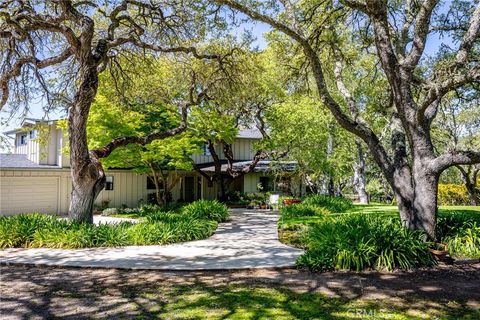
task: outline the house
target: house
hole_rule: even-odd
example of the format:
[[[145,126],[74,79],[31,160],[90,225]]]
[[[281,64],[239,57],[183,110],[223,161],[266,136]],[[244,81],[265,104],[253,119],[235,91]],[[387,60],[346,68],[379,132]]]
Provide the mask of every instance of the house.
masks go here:
[[[14,139],[14,149],[12,154],[0,154],[0,215],[7,215],[30,212],[52,213],[63,214],[67,213],[72,189],[71,182],[69,158],[61,151],[67,142],[62,131],[57,125],[57,121],[47,121],[29,118],[23,121],[21,128],[4,133]],[[155,190],[154,185],[146,175],[137,174],[128,169],[106,169],[106,188],[101,192],[96,200],[97,205],[106,204],[110,207],[137,207],[140,203],[145,202]],[[199,199],[215,199],[218,193],[217,184],[208,183],[206,178],[194,171],[175,172],[176,184],[171,193],[173,201],[193,201]],[[247,193],[257,192],[259,183],[264,191],[281,191],[282,181],[276,179],[270,169],[270,160],[260,161],[254,171],[245,175],[233,184],[230,189]],[[254,155],[254,143],[262,138],[258,130],[240,130],[233,144],[235,166],[247,165]],[[213,160],[206,147],[202,153],[193,155],[193,160],[205,172],[213,174]],[[287,163],[282,170],[293,171],[295,166]],[[221,159],[224,160],[221,145],[215,147]],[[39,139],[38,128],[43,128],[47,134],[42,134],[43,139]],[[302,192],[301,183],[295,187]],[[226,171],[226,166],[222,165],[222,171]]]

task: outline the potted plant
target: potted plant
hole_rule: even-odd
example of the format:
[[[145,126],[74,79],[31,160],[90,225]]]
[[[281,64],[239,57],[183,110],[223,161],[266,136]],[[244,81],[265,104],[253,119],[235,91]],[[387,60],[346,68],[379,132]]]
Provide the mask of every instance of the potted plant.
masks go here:
[[[441,260],[445,258],[448,254],[448,245],[445,243],[434,243],[433,245],[429,250],[434,257],[438,260]]]

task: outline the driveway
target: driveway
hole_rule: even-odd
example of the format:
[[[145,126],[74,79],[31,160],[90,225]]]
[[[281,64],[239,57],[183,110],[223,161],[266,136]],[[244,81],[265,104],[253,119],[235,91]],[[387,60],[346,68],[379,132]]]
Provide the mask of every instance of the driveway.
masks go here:
[[[163,246],[131,246],[112,248],[64,249],[50,249],[46,248],[32,249],[7,249],[0,252],[0,264],[15,264],[87,267],[136,269],[181,270],[215,270],[261,268],[281,268],[294,266],[296,259],[303,251],[279,243],[277,229],[278,213],[267,211],[232,210],[230,221],[220,224],[215,234],[208,239]]]

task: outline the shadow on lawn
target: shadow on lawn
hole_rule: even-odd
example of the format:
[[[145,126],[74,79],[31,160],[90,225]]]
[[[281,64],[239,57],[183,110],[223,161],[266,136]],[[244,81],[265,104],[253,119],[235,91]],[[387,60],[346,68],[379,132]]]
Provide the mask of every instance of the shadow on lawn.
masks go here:
[[[479,319],[480,313],[477,308],[480,300],[480,264],[459,266],[451,268],[389,273],[372,272],[356,273],[332,273],[316,274],[295,270],[274,270],[207,272],[170,272],[59,268],[1,267],[1,299],[0,314],[9,316],[15,319],[52,318],[76,319],[97,318],[122,319],[150,319],[154,318],[181,319],[221,319],[230,318],[253,319],[385,319],[403,315],[409,320],[424,317],[447,319]]]

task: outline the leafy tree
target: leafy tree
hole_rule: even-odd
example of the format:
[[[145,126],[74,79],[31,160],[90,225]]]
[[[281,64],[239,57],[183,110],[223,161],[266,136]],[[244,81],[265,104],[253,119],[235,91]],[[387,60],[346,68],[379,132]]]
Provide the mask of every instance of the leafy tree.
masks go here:
[[[305,1],[294,3],[289,1],[267,2],[232,0],[214,0],[215,4],[224,5],[233,10],[241,12],[254,20],[266,23],[292,40],[297,51],[312,75],[320,103],[330,111],[340,126],[363,140],[394,192],[402,222],[407,228],[424,230],[430,239],[435,239],[438,178],[446,168],[457,165],[480,163],[480,151],[456,150],[440,154],[436,152],[431,136],[432,125],[443,97],[450,92],[480,80],[480,70],[478,62],[478,37],[480,30],[480,6],[471,1],[453,1],[449,13],[443,16],[434,11],[440,7],[439,1],[412,1],[400,2],[377,0],[352,0],[315,2]],[[354,94],[344,76],[345,69],[349,69],[353,64],[345,62],[343,35],[349,36],[355,52],[370,54],[382,68],[375,73],[383,73],[388,83],[382,89],[390,98],[390,103],[383,105],[389,116],[392,132],[390,141],[391,151],[382,143],[377,130],[369,121],[365,113],[364,101]],[[455,49],[443,48],[439,55],[431,61],[423,61],[427,37],[436,30],[442,30],[459,42]],[[332,58],[335,63],[332,71]]]
[[[191,55],[200,59],[221,60],[219,55],[199,52],[194,44],[204,41],[208,23],[204,20],[203,7],[194,1],[173,2],[169,1],[149,2],[124,0],[112,2],[59,0],[53,1],[29,1],[7,0],[0,5],[0,62],[0,108],[8,103],[14,109],[28,103],[32,95],[43,93],[52,107],[59,104],[69,106],[68,129],[72,183],[73,190],[69,210],[70,218],[82,222],[92,222],[92,213],[94,200],[105,185],[105,174],[99,159],[109,156],[116,148],[134,143],[142,145],[179,134],[186,129],[186,117],[189,106],[199,103],[203,96],[194,86],[177,98],[175,105],[181,109],[182,119],[177,127],[164,131],[155,131],[145,136],[131,136],[117,137],[100,148],[93,150],[88,149],[87,124],[90,108],[96,96],[100,74],[109,69],[119,74],[129,59],[117,59],[126,54],[143,54],[150,51],[160,55]]]
[[[354,161],[351,148],[354,142],[351,136],[342,129],[335,126],[333,117],[329,114],[316,112],[316,99],[305,95],[296,94],[289,97],[281,103],[272,105],[266,114],[266,119],[270,130],[269,139],[264,142],[266,149],[275,151],[279,154],[284,154],[286,159],[298,161],[299,172],[305,179],[308,186],[315,192],[322,193],[339,194],[351,179]]]
[[[447,151],[460,149],[469,150],[480,150],[480,100],[477,91],[467,88],[464,90],[457,90],[451,93],[444,98],[440,106],[440,115],[433,125],[434,131],[434,138],[437,147]],[[480,164],[474,165],[458,165],[441,174],[449,178],[442,177],[449,183],[464,183],[472,205],[480,205],[480,192],[477,180],[480,174]]]
[[[209,175],[197,166],[193,166],[207,181],[218,183],[219,199],[227,199],[230,184],[254,170],[259,161],[269,156],[259,145],[248,165],[241,167],[235,166],[236,160],[246,160],[234,158],[233,145],[234,140],[240,128],[248,128],[257,127],[263,135],[264,139],[268,139],[263,113],[283,92],[274,80],[272,71],[268,67],[268,55],[245,51],[236,55],[236,72],[229,82],[216,88],[209,102],[199,107],[192,115],[193,123],[192,128],[198,137],[204,141],[209,152],[212,157],[215,170],[214,175]],[[222,154],[226,162],[226,172],[222,172]]]

